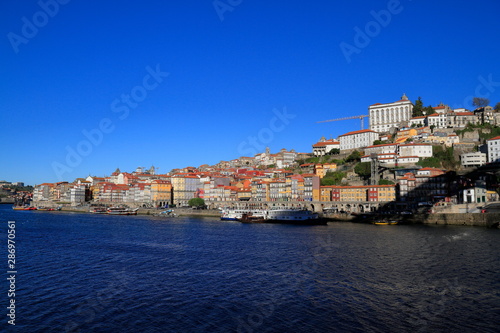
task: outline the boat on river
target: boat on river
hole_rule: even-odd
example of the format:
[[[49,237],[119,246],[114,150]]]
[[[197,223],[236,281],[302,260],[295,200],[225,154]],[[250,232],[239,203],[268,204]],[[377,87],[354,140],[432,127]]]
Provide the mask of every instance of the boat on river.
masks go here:
[[[37,210],[37,208],[36,207],[28,206],[12,206],[13,210]]]
[[[171,209],[167,209],[169,210],[165,210],[157,214],[153,214],[156,216],[167,217],[175,217],[178,215]]]
[[[38,209],[36,210],[43,211],[59,211],[63,208],[61,207],[55,207],[57,208],[51,207],[47,207],[41,206],[36,208]]]
[[[324,225],[328,222],[324,219],[320,218],[318,214],[305,209],[278,209],[258,210],[230,209],[222,211],[221,220],[234,220],[246,223],[278,223],[289,224],[312,225]]]
[[[90,210],[90,212],[94,214],[107,214],[107,209],[103,207],[96,207]]]
[[[245,215],[247,217],[252,216],[254,217],[259,216],[263,216],[264,212],[264,210],[254,209],[226,209],[222,210],[220,219],[222,220],[231,221],[242,221],[240,220],[244,218]]]
[[[120,207],[111,207],[107,209],[107,214],[110,215],[137,215],[138,208],[132,209]]]

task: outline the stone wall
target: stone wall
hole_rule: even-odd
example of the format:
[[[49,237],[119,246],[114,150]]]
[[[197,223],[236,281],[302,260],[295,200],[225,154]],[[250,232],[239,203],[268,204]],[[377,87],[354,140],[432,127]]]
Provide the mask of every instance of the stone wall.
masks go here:
[[[429,214],[423,219],[422,223],[426,224],[445,225],[460,225],[475,226],[490,227],[494,227],[498,226],[500,219],[500,213],[461,213],[463,214],[455,213],[450,214]]]

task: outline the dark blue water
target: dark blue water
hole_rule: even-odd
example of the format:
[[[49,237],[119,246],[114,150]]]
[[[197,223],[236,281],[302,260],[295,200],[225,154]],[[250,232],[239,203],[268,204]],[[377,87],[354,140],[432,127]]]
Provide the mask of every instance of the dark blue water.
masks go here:
[[[500,328],[500,230],[466,227],[382,226],[339,223],[313,227],[222,222],[213,218],[182,218],[170,219],[145,216],[109,216],[55,212],[12,211],[8,205],[0,205],[1,233],[2,273],[7,277],[7,220],[16,220],[16,327],[7,324],[8,284],[5,279],[0,291],[0,304],[3,311],[0,330],[22,332],[369,332],[498,332]]]

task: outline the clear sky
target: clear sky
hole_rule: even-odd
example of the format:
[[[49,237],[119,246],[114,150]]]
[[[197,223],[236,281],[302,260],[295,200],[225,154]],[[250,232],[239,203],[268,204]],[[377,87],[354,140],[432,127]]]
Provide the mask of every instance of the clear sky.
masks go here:
[[[266,1],[262,0],[148,1],[93,2],[73,0],[9,1],[0,4],[0,124],[0,180],[21,181],[31,185],[62,180],[72,181],[79,177],[108,175],[118,167],[123,171],[132,171],[138,166],[157,166],[162,174],[173,168],[215,163],[264,151],[267,145],[273,153],[282,148],[311,153],[311,145],[323,136],[328,138],[361,128],[359,119],[317,124],[321,120],[367,114],[369,104],[395,102],[405,92],[412,102],[421,96],[425,105],[447,104],[453,107],[471,107],[471,96],[488,97],[493,105],[500,101],[500,3],[496,0],[460,1],[396,0],[386,1]]]

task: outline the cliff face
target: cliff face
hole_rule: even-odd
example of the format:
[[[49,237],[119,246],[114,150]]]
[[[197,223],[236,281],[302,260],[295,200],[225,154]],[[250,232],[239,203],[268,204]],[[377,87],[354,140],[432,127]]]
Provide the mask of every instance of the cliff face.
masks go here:
[[[471,132],[465,132],[460,135],[460,142],[469,143],[479,143],[479,139],[480,139],[478,130],[477,129]]]

